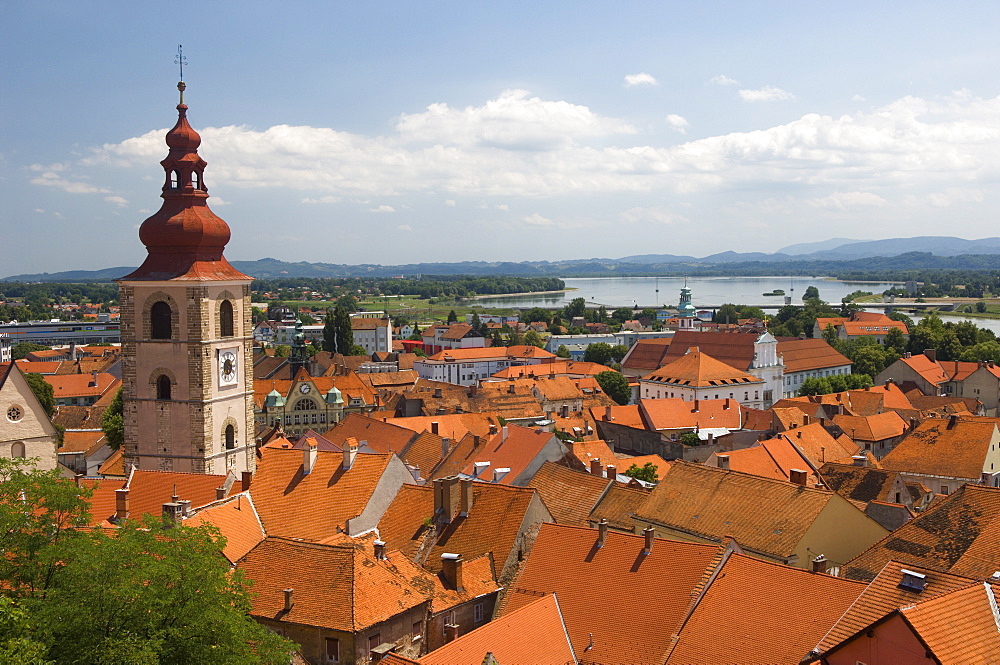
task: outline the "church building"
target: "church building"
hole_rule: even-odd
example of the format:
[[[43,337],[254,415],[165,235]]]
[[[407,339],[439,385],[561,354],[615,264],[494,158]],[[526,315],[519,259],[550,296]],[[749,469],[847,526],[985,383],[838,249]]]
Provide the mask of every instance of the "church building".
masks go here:
[[[255,469],[250,285],[252,278],[234,269],[222,255],[231,233],[227,223],[210,210],[205,175],[206,162],[197,153],[202,137],[188,124],[183,81],[179,83],[178,121],[165,137],[169,152],[161,164],[164,170],[161,208],[142,223],[138,234],[148,253],[139,269],[118,280],[120,293],[125,462],[139,469],[221,474]]]

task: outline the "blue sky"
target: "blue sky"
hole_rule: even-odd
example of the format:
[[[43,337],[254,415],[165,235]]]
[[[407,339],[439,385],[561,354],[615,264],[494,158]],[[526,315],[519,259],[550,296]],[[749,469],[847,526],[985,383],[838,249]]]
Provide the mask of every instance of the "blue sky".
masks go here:
[[[211,206],[234,230],[227,257],[357,263],[614,257],[657,252],[700,256],[719,251],[772,251],[793,243],[840,237],[865,239],[917,235],[995,236],[999,207],[995,184],[1000,176],[1000,51],[996,39],[1000,4],[984,2],[800,3],[463,2],[97,3],[11,2],[0,29],[6,55],[0,77],[0,274],[137,265],[145,254],[136,234],[139,223],[158,208],[164,133],[175,121],[176,46],[184,44],[190,121],[201,134]]]

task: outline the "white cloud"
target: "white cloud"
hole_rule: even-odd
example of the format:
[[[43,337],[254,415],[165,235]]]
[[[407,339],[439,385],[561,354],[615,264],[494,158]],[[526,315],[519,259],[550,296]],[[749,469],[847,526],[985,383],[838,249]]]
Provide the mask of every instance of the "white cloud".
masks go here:
[[[509,206],[506,204],[499,204],[495,206],[497,210],[505,211],[509,211]]]
[[[626,75],[624,78],[626,87],[632,87],[642,85],[657,85],[657,80],[650,74],[643,72],[641,73]]]
[[[341,201],[341,197],[328,195],[316,198],[308,197],[303,198],[300,202],[306,204],[326,204],[337,203]]]
[[[123,197],[119,196],[108,196],[104,197],[105,201],[112,203],[121,207],[128,205],[128,200]]]
[[[932,193],[927,196],[925,200],[926,204],[936,208],[949,207],[956,204],[967,203],[982,203],[985,199],[985,191],[981,189],[950,188],[944,191]]]
[[[686,134],[687,130],[690,126],[690,123],[682,116],[675,114],[669,114],[666,118],[667,124],[674,130],[682,134]]]
[[[99,187],[89,183],[65,179],[58,174],[67,168],[61,165],[52,165],[48,168],[36,164],[29,167],[32,171],[41,172],[40,176],[30,179],[31,184],[57,188],[69,193],[77,194],[78,193],[86,194],[91,193],[109,193],[108,189]]]
[[[809,199],[805,202],[812,206],[832,210],[842,211],[854,208],[865,207],[885,207],[889,202],[882,197],[870,192],[852,191],[854,192],[836,192],[826,197]]]
[[[862,102],[866,101],[866,98],[859,94],[856,94],[852,96],[852,101],[858,102]]]
[[[66,219],[66,217],[62,214],[59,212],[53,212],[53,214],[56,218],[61,219]]]
[[[782,101],[795,99],[795,96],[791,93],[782,89],[771,86],[765,86],[758,89],[742,89],[737,92],[744,101],[751,102]]]
[[[232,203],[228,200],[225,200],[220,197],[216,195],[213,195],[210,200],[210,205],[216,207],[229,205]]]
[[[392,213],[396,212],[395,208],[391,206],[383,204],[378,206],[374,208],[369,209],[369,212],[378,213]]]
[[[444,205],[448,207],[455,207],[456,205],[456,201],[452,199],[447,199],[444,201]]]
[[[720,74],[710,79],[710,83],[723,86],[738,85],[739,81],[732,78],[728,76]]]
[[[543,227],[551,227],[555,224],[553,220],[543,216],[538,213],[534,213],[523,218],[524,222],[532,226]]]
[[[36,208],[32,210],[35,212],[41,214],[46,212],[44,209]]]
[[[634,207],[620,213],[619,217],[622,221],[630,223],[641,222],[652,222],[664,225],[685,224],[690,221],[682,215],[677,214],[665,209],[652,207]]]
[[[413,228],[409,225],[400,225],[396,227],[398,231],[408,232],[412,232]]]

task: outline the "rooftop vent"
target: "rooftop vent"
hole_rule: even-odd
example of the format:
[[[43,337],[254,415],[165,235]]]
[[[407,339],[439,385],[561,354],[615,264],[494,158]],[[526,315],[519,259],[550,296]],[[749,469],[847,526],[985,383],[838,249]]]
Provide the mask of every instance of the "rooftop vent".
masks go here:
[[[922,592],[926,585],[926,575],[905,569],[900,570],[903,576],[899,584],[900,588],[918,593]]]

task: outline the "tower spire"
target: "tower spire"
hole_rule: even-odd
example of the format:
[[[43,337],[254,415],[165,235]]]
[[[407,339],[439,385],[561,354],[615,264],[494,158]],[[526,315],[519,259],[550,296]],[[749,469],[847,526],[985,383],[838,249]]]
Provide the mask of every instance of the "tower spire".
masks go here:
[[[183,54],[182,49],[182,45],[178,44],[177,53],[174,63],[179,66],[179,81],[177,85],[180,94],[179,101],[179,105],[184,105],[184,93],[186,86],[183,73],[184,65],[187,64],[186,58]]]

